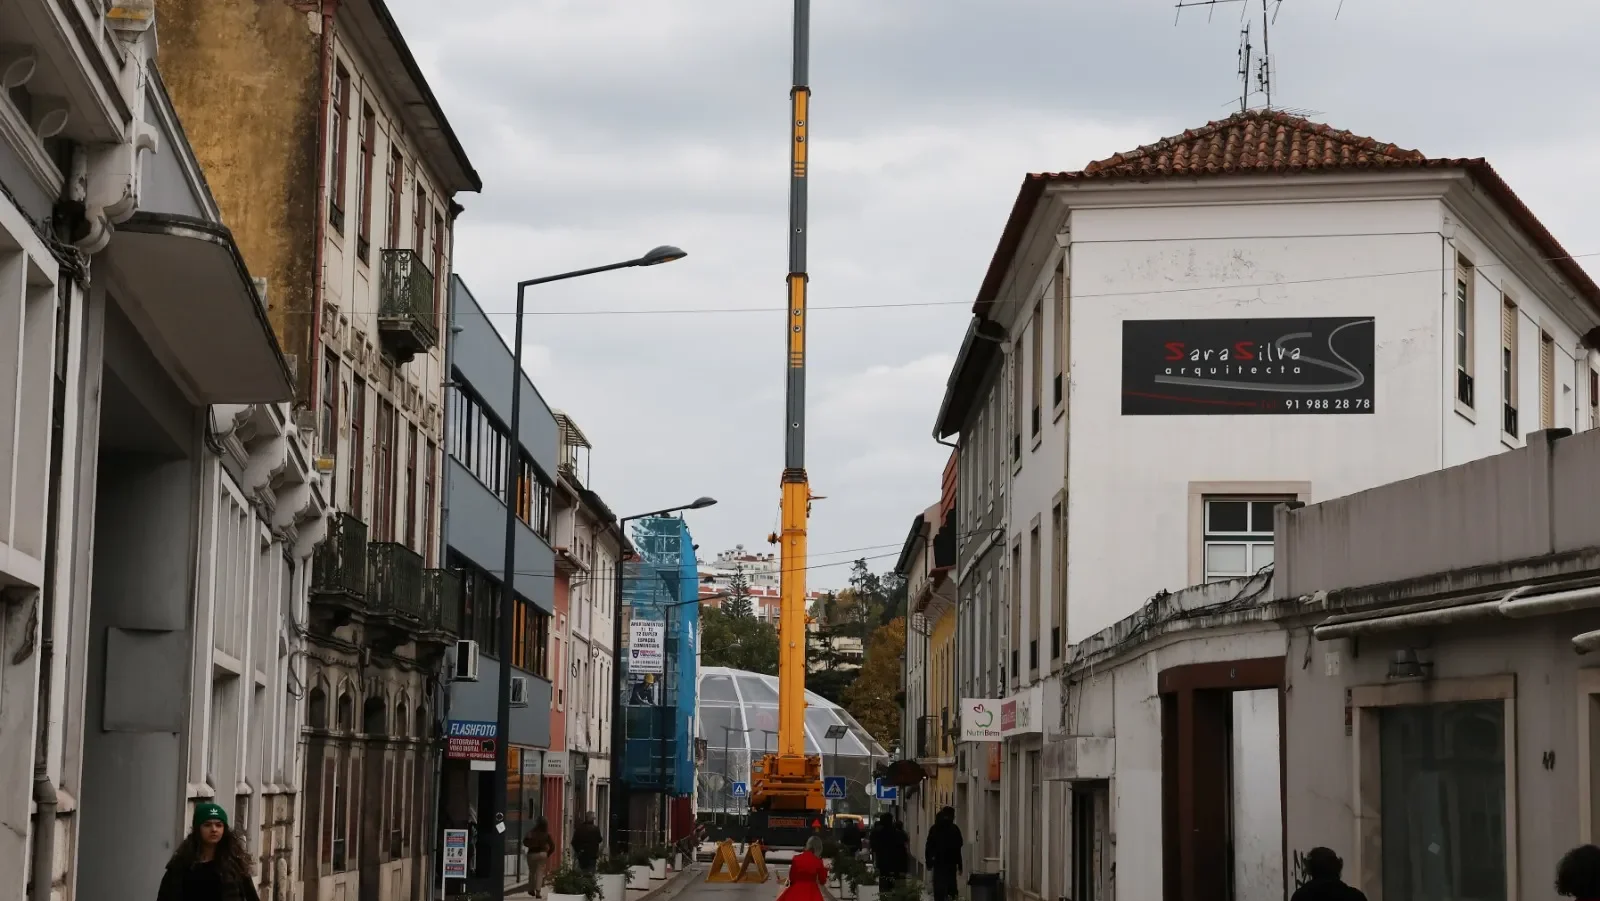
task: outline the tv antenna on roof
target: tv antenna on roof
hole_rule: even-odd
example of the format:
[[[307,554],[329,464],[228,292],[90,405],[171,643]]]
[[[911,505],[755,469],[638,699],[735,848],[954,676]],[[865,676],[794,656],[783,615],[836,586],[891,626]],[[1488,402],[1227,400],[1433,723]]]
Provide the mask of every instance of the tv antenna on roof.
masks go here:
[[[1261,55],[1259,59],[1252,59],[1253,49],[1251,41],[1253,23],[1244,18],[1249,10],[1250,0],[1179,0],[1176,4],[1175,26],[1184,8],[1207,7],[1208,21],[1218,5],[1237,3],[1241,4],[1241,19],[1245,24],[1241,31],[1238,57],[1239,63],[1237,72],[1241,85],[1240,103],[1242,112],[1249,109],[1249,99],[1253,93],[1261,93],[1265,98],[1264,108],[1272,109],[1272,81],[1273,69],[1270,51],[1270,26],[1275,20],[1284,0],[1260,0],[1263,29]],[[1255,91],[1251,89],[1252,77],[1255,82]]]

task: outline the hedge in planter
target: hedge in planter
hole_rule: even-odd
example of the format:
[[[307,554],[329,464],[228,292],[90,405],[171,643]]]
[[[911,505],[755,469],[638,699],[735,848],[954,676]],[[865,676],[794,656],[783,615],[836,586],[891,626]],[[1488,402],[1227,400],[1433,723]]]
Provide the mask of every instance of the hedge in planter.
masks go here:
[[[598,897],[600,891],[598,882],[594,876],[568,865],[557,871],[552,881],[552,901],[558,901],[559,896],[577,897],[593,901]]]

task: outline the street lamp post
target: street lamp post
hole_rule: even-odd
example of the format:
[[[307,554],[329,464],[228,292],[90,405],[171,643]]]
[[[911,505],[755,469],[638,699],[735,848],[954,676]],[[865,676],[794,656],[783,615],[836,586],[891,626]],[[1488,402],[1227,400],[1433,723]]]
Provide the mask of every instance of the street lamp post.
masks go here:
[[[506,807],[508,800],[511,662],[513,655],[513,630],[510,626],[515,620],[516,527],[520,502],[521,451],[520,426],[523,349],[523,326],[526,290],[531,287],[618,269],[658,265],[684,258],[687,254],[679,248],[662,245],[635,259],[518,282],[515,312],[509,447],[502,583],[498,617],[500,625],[497,698],[496,765],[491,797],[485,806],[490,830],[492,898],[503,899],[505,894]]]
[[[625,526],[628,522],[708,507],[718,503],[714,498],[702,496],[691,503],[618,519],[619,553],[615,572],[612,646],[613,656],[611,695],[613,701],[610,758],[611,781],[609,843],[613,854],[628,848],[626,829],[628,799],[624,790],[623,763],[625,757],[626,717],[623,690],[622,624],[624,605],[624,570],[621,549],[627,542]]]

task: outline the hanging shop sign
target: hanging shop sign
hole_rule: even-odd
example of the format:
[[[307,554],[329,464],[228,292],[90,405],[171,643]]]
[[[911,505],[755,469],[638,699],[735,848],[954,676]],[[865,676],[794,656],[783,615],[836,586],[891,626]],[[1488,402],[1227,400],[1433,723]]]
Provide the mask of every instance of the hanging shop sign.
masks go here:
[[[1003,738],[1001,713],[1002,701],[997,699],[961,699],[960,713],[961,741],[996,742]]]
[[[1375,321],[1372,317],[1321,317],[1313,318],[1158,320],[1127,320],[1123,322],[1122,373],[1122,415],[1372,414],[1374,410]]]
[[[446,759],[495,762],[496,756],[497,724],[491,721],[474,721],[452,720],[448,722]]]
[[[665,624],[660,621],[648,621],[634,620],[629,625],[629,662],[628,671],[633,674],[659,674],[664,672],[665,652],[664,646]]]

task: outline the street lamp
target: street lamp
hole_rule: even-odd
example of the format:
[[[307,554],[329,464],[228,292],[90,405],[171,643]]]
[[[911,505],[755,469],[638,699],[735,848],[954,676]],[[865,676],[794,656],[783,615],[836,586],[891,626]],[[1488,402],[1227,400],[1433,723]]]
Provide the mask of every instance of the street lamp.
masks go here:
[[[534,286],[618,269],[658,265],[684,258],[687,254],[677,247],[662,245],[635,259],[518,282],[515,312],[510,423],[504,551],[499,617],[500,629],[496,727],[496,766],[491,797],[486,807],[491,838],[488,845],[493,853],[491,898],[503,900],[505,893],[505,811],[508,800],[511,662],[513,657],[513,630],[511,626],[515,621],[516,528],[520,499],[521,453],[520,430],[523,348],[523,326],[526,290]]]
[[[714,506],[717,502],[713,497],[703,496],[687,504],[618,519],[619,553],[614,578],[614,596],[612,648],[613,656],[611,696],[613,704],[611,723],[610,774],[611,783],[609,840],[612,854],[628,848],[625,826],[628,800],[623,789],[626,783],[622,776],[626,734],[626,718],[623,701],[623,661],[621,654],[624,599],[623,563],[621,549],[627,542],[625,525],[631,521]]]

